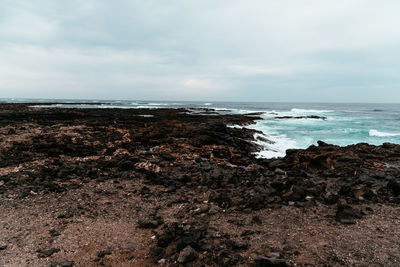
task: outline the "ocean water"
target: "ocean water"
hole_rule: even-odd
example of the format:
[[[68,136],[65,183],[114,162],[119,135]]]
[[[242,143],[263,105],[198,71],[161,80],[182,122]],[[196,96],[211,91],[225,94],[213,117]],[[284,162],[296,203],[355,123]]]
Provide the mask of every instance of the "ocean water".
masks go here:
[[[295,148],[306,148],[320,140],[332,144],[343,146],[362,142],[372,144],[379,145],[385,142],[400,144],[400,104],[375,104],[343,103],[253,103],[227,102],[183,102],[161,101],[115,101],[81,100],[17,99],[0,99],[0,102],[33,102],[45,104],[51,102],[62,102],[68,104],[57,104],[52,107],[67,107],[88,108],[92,107],[105,108],[186,108],[190,109],[207,108],[213,109],[222,114],[246,114],[254,112],[262,112],[261,120],[257,120],[255,124],[247,127],[263,132],[256,135],[266,137],[270,142],[256,141],[265,148],[256,156],[269,158],[284,156],[286,149]],[[326,119],[312,118],[294,118],[298,117],[308,117],[311,116],[318,116]],[[101,104],[81,104],[84,103],[100,103]],[[280,119],[276,117],[285,117]]]

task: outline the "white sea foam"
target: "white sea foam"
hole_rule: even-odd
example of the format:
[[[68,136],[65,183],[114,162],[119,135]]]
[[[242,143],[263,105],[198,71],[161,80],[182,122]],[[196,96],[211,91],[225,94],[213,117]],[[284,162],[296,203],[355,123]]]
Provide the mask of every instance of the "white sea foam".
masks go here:
[[[298,146],[294,140],[290,139],[285,136],[281,135],[274,135],[260,134],[256,133],[254,136],[256,144],[260,145],[263,149],[255,154],[257,158],[270,158],[285,157],[287,149],[295,148]]]
[[[144,115],[138,115],[138,116],[147,118],[154,117],[154,115],[142,114]]]
[[[156,109],[160,107],[157,106],[143,105],[139,106],[137,106],[133,108],[142,109]]]
[[[212,103],[205,103],[202,105],[208,106],[212,105]]]
[[[166,106],[170,104],[165,103],[149,103],[146,105],[153,106]]]
[[[383,137],[400,136],[400,133],[395,133],[381,132],[377,130],[372,129],[372,130],[369,131],[369,134],[370,136]]]
[[[309,109],[303,109],[293,108],[292,107],[291,112],[300,113],[326,113],[335,112],[332,110],[325,110]]]

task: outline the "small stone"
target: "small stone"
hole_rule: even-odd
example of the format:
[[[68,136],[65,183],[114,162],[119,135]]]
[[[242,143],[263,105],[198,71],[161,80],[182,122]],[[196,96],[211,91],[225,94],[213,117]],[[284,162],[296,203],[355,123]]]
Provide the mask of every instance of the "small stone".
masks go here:
[[[400,180],[393,179],[389,181],[387,185],[388,188],[393,191],[396,195],[400,195]]]
[[[54,267],[71,267],[75,264],[74,263],[73,261],[61,260],[56,261],[52,262],[51,266]]]
[[[256,256],[254,259],[256,266],[261,267],[287,267],[287,265],[284,259],[270,258],[263,256]]]
[[[40,250],[36,251],[40,253],[39,254],[38,257],[43,258],[49,257],[55,253],[59,252],[61,250],[57,248],[49,248],[51,249],[44,250]]]
[[[198,256],[196,251],[190,246],[186,246],[180,253],[179,255],[178,262],[183,264],[186,263],[194,261],[197,257]]]
[[[52,237],[55,237],[61,235],[59,232],[54,229],[51,229],[49,232]]]
[[[138,247],[138,246],[131,242],[129,242],[125,243],[122,247],[124,249],[132,251],[136,250]]]
[[[3,250],[7,249],[8,246],[4,244],[5,245],[1,244],[0,245],[0,251]]]
[[[339,202],[338,207],[336,214],[336,220],[343,224],[354,224],[356,223],[355,219],[361,219],[363,216],[363,214],[358,210],[348,205],[341,203],[340,204]]]
[[[112,252],[111,248],[108,248],[108,249],[98,252],[98,258],[102,258],[107,255],[111,255],[112,253]]]
[[[259,216],[256,215],[252,217],[252,223],[255,223],[261,225],[262,223],[262,221]]]
[[[158,221],[150,219],[139,219],[138,222],[139,227],[147,229],[150,229],[157,228],[159,224]]]
[[[164,259],[160,259],[158,262],[158,264],[160,264],[161,265],[166,263],[166,259],[162,258]]]
[[[209,213],[211,215],[213,215],[219,213],[221,210],[218,206],[211,204],[209,208],[208,214]]]
[[[158,246],[154,246],[150,248],[150,250],[154,263],[156,263],[160,260],[166,257],[166,254],[165,249]]]
[[[282,175],[286,175],[286,172],[278,168],[275,169],[275,174]]]

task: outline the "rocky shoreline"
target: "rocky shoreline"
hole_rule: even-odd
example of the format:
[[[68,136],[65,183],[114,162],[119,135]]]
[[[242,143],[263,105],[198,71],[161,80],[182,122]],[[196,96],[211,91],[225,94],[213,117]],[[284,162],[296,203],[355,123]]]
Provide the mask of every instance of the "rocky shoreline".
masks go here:
[[[400,260],[400,145],[386,143],[381,146],[360,144],[344,147],[329,145],[321,141],[305,150],[289,150],[283,159],[256,159],[253,154],[260,148],[253,142],[256,130],[227,127],[231,125],[249,125],[258,119],[257,115],[219,115],[209,110],[190,111],[182,109],[80,109],[34,108],[31,104],[0,104],[0,215],[0,266],[202,266],[360,266],[399,266]]]

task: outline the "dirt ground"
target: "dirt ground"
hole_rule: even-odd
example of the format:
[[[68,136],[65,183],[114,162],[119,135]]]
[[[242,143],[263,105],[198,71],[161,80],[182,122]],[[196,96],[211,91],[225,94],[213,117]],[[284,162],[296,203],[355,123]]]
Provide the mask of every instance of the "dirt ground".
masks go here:
[[[140,182],[126,181],[119,183],[107,181],[100,183],[89,183],[78,189],[59,194],[33,195],[21,201],[12,196],[0,198],[0,244],[8,247],[0,252],[0,266],[48,266],[59,259],[73,261],[76,266],[155,266],[148,251],[150,246],[155,243],[154,232],[158,230],[143,229],[138,226],[138,219],[158,208],[166,223],[183,219],[178,216],[180,211],[186,213],[184,220],[210,220],[210,227],[217,233],[215,237],[229,235],[232,239],[249,243],[250,249],[241,255],[252,260],[258,254],[275,256],[280,253],[291,266],[322,266],[326,263],[337,262],[326,266],[400,266],[400,207],[380,204],[356,206],[368,213],[364,218],[353,225],[344,225],[337,222],[334,218],[336,210],[333,206],[320,205],[309,208],[300,208],[292,206],[284,206],[279,209],[266,209],[246,213],[223,210],[214,215],[204,214],[190,216],[195,207],[208,204],[202,203],[192,206],[187,210],[187,205],[177,203],[169,207],[162,203],[168,203],[168,195],[152,196],[144,198],[137,194],[143,186]],[[61,250],[46,258],[38,257],[37,249],[57,248]],[[109,250],[110,254],[98,258],[99,253]],[[79,212],[69,218],[71,207]],[[149,186],[151,191],[158,191],[157,186]]]

